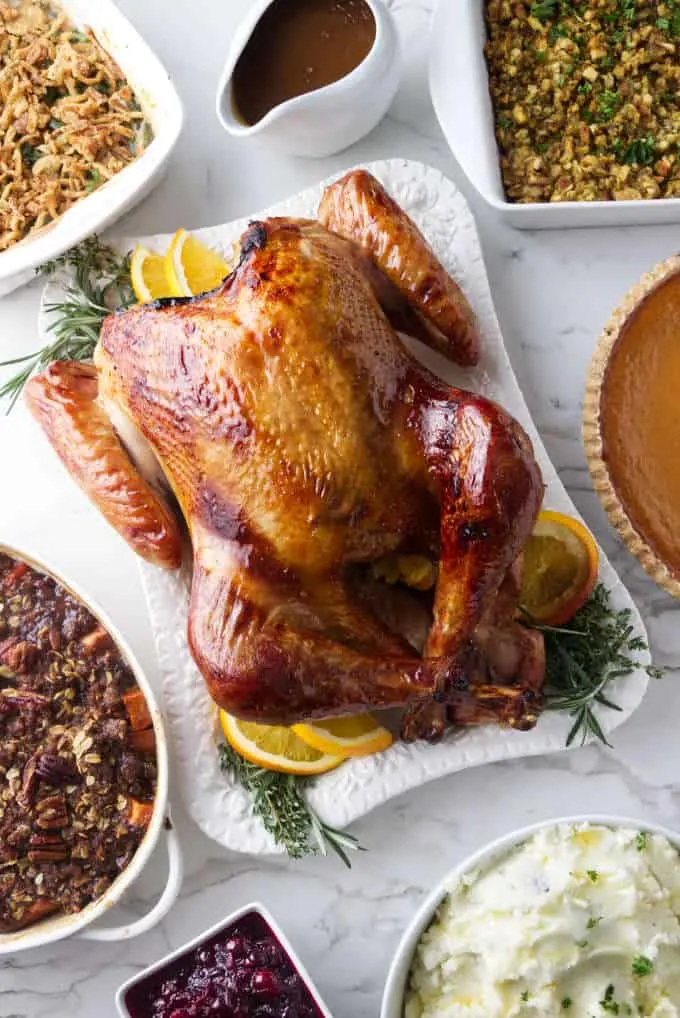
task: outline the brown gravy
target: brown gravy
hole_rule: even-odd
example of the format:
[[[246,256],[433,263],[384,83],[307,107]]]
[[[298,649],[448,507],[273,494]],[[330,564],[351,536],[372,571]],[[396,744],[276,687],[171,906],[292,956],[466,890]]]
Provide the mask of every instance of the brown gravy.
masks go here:
[[[288,99],[314,91],[345,77],[362,62],[371,50],[376,34],[375,18],[365,0],[274,0],[259,21],[236,65],[233,80],[233,98],[238,113],[247,124],[255,125],[272,109]]]

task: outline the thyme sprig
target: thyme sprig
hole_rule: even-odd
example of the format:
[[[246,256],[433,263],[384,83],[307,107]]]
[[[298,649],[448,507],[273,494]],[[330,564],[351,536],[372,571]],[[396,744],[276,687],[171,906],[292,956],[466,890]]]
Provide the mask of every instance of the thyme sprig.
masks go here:
[[[639,666],[639,655],[648,649],[645,642],[634,630],[629,609],[616,610],[611,606],[609,590],[600,582],[591,596],[566,627],[541,626],[529,619],[531,625],[542,630],[544,635],[546,655],[545,710],[566,712],[574,719],[565,743],[570,746],[580,737],[581,746],[592,736],[609,746],[595,709],[601,706],[617,711],[623,710],[605,692],[610,683],[635,671]],[[661,678],[663,671],[648,665],[646,670],[650,677]]]
[[[136,302],[130,280],[130,259],[93,236],[87,239],[60,257],[43,265],[38,271],[49,276],[64,268],[71,274],[71,281],[66,285],[63,300],[47,305],[45,309],[52,317],[48,330],[53,335],[53,340],[32,353],[0,363],[0,369],[20,365],[20,369],[0,386],[0,401],[8,400],[8,414],[15,405],[31,375],[57,360],[87,360],[92,358],[104,318],[115,309],[127,307]]]
[[[335,852],[347,867],[352,868],[348,852],[364,850],[353,836],[334,828],[322,821],[305,797],[305,790],[313,779],[267,770],[245,760],[230,745],[222,744],[219,748],[219,762],[222,770],[233,775],[246,791],[250,794],[254,813],[260,818],[264,827],[292,858],[297,859],[310,855],[327,855],[329,850]]]

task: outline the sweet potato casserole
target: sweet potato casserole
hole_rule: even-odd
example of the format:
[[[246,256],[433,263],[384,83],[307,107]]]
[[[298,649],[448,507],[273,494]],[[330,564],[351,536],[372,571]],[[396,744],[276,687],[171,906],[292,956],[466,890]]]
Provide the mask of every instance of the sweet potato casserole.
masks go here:
[[[112,177],[143,152],[153,135],[133,92],[114,60],[104,51],[90,30],[78,31],[59,8],[43,0],[20,0],[10,3],[0,1],[0,252],[55,220],[73,204]]]
[[[102,895],[133,857],[151,818],[156,780],[155,748],[151,718],[130,669],[111,638],[85,606],[50,577],[0,553],[0,933],[18,929],[53,912],[75,913]]]
[[[542,0],[524,3],[511,0],[487,0],[486,15],[488,35],[486,53],[504,186],[508,200],[518,202],[649,199],[680,196],[680,2],[669,0],[658,3],[641,0]]]

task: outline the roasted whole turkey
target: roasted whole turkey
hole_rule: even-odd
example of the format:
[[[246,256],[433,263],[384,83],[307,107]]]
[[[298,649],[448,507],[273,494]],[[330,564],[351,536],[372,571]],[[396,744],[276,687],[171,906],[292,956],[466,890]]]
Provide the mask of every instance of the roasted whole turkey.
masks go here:
[[[326,189],[317,220],[275,218],[251,223],[242,238],[239,264],[217,290],[196,298],[164,300],[111,315],[104,323],[93,365],[59,361],[31,381],[27,401],[73,478],[135,551],[149,561],[174,570],[181,564],[185,522],[194,558],[188,633],[192,653],[215,701],[234,715],[266,723],[287,723],[384,707],[402,707],[404,737],[439,737],[446,726],[494,721],[527,729],[540,710],[544,665],[542,635],[516,621],[522,554],[543,498],[542,480],[526,433],[502,408],[480,395],[453,388],[425,369],[409,352],[397,332],[410,334],[462,366],[476,364],[480,346],[474,316],[462,292],[437,260],[418,230],[371,175],[357,170]],[[421,591],[382,582],[381,565],[395,558],[436,563],[433,589]]]

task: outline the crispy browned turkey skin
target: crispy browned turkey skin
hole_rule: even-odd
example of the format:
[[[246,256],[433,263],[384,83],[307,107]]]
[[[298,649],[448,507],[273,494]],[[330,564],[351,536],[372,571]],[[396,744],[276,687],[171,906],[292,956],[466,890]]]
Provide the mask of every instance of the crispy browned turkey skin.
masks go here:
[[[517,422],[498,406],[476,394],[450,388],[409,355],[394,329],[406,329],[461,364],[476,363],[480,345],[471,309],[413,224],[369,174],[357,170],[326,190],[317,220],[272,219],[251,224],[242,239],[240,264],[217,291],[198,298],[136,307],[105,320],[93,369],[67,362],[53,365],[29,385],[28,402],[69,471],[131,546],[150,561],[175,568],[181,559],[181,531],[159,486],[142,477],[129,452],[142,437],[151,448],[189,529],[194,563],[188,635],[193,655],[216,702],[239,717],[277,724],[389,706],[404,706],[404,736],[436,738],[449,722],[460,725],[494,721],[527,728],[536,721],[544,672],[542,636],[515,623],[521,555],[542,501],[542,481],[529,440]],[[397,610],[386,587],[377,593],[364,578],[371,563],[395,551],[428,555],[440,563],[432,604],[414,606],[430,627],[419,653],[388,619]]]

